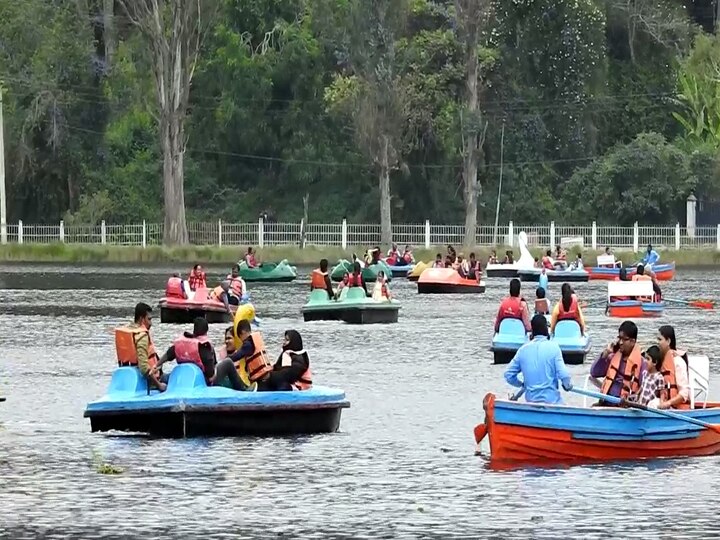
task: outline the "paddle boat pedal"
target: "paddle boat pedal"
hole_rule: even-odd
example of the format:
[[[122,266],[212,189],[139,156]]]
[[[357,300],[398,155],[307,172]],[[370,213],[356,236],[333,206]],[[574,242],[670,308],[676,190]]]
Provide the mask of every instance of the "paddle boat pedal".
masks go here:
[[[201,369],[192,364],[180,364],[172,370],[166,392],[148,391],[147,382],[136,367],[121,367],[114,371],[107,395],[87,405],[83,416],[90,419],[92,432],[113,430],[144,433],[166,437],[272,435],[331,433],[339,429],[342,408],[351,406],[342,390],[317,386],[305,391],[271,392],[241,392],[220,386],[207,387]]]

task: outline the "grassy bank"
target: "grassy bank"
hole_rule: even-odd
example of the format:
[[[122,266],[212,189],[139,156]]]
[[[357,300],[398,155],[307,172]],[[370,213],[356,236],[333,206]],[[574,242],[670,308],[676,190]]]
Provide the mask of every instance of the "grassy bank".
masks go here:
[[[138,247],[54,244],[13,244],[0,247],[0,261],[7,262],[99,263],[136,264],[185,263],[187,264],[202,263],[232,264],[240,258],[246,248],[238,246],[227,247],[207,246],[167,247],[160,246]],[[275,246],[257,250],[261,261],[278,261],[287,258],[292,264],[309,265],[317,264],[321,258],[326,258],[332,263],[341,258],[349,258],[353,252],[359,254],[364,251],[364,247],[349,248],[345,251],[338,247],[325,247],[311,246],[301,249],[295,246]],[[662,252],[662,261],[675,261],[679,267],[720,266],[720,251],[707,249],[705,250],[686,250]],[[417,260],[429,261],[435,258],[436,252],[445,253],[445,247],[437,247],[429,250],[419,249],[414,252]],[[636,262],[639,256],[631,252],[615,253],[626,265]],[[593,265],[598,252],[584,250],[583,255],[586,265]],[[490,252],[490,248],[478,248],[473,251],[481,260],[486,261]],[[534,256],[540,255],[540,249],[532,249]],[[506,248],[498,248],[498,253],[503,253]]]

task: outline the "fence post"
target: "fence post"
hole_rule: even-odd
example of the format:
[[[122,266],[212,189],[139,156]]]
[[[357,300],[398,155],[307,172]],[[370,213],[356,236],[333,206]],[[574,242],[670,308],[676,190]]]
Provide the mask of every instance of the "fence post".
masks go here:
[[[347,219],[343,218],[342,222],[341,231],[341,245],[343,250],[347,250],[347,241],[348,237],[347,232]]]
[[[430,249],[431,233],[430,219],[426,219],[425,224],[425,239],[424,237],[425,243],[425,249]]]
[[[62,243],[66,242],[65,241],[65,231],[64,222],[65,221],[61,220],[59,226],[59,241]]]
[[[107,241],[106,238],[106,224],[105,220],[101,220],[101,245],[105,245]]]
[[[260,248],[264,248],[264,222],[262,217],[261,216],[258,220],[258,244]]]
[[[147,244],[147,233],[146,220],[143,220],[142,237],[142,248],[145,249]]]
[[[514,228],[513,221],[510,221],[508,225],[508,243],[509,247],[513,248],[514,236]]]
[[[7,226],[6,222],[3,218],[1,221],[0,219],[0,243],[3,245],[7,244]]]
[[[634,224],[633,237],[633,250],[636,254],[639,250],[639,229],[637,220]]]
[[[717,227],[716,238],[716,247],[719,252],[720,250],[720,225],[719,223]]]
[[[677,224],[676,222],[675,233],[675,250],[678,251],[680,250],[680,226],[679,221]]]
[[[592,248],[593,250],[597,250],[597,226],[596,221],[592,221]]]
[[[18,223],[18,237],[17,235],[18,240],[18,244],[23,244],[23,224],[22,220],[19,220]]]
[[[555,235],[556,237],[555,226],[555,222],[551,220],[550,227],[550,248],[553,249],[556,244]]]
[[[218,219],[218,246],[221,247],[223,242],[222,239],[222,220],[220,219]]]

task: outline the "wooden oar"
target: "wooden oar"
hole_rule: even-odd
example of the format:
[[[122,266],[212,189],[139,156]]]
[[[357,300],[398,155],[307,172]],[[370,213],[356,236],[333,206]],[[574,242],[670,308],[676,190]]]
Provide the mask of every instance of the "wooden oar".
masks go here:
[[[714,309],[715,302],[711,300],[700,300],[702,299],[694,300],[687,300],[668,298],[663,298],[664,302],[674,303],[683,305],[687,305],[691,307],[695,307],[701,309]]]
[[[714,431],[720,434],[720,425],[707,423],[701,420],[664,410],[649,407],[623,399],[592,391],[582,389],[572,388],[571,392],[605,401],[606,402],[646,411],[670,418],[683,421],[703,427]]]
[[[608,300],[604,298],[600,300],[584,301],[580,303],[580,307],[583,309],[589,307],[595,306],[599,306],[605,304]]]

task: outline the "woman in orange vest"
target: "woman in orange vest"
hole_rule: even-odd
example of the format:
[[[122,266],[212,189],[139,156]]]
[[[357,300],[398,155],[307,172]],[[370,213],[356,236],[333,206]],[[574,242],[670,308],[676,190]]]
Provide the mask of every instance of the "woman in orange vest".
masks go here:
[[[202,268],[201,264],[195,264],[188,278],[189,287],[191,291],[195,291],[199,288],[207,288],[206,275]]]
[[[312,386],[312,376],[308,353],[304,350],[301,335],[296,330],[287,330],[285,334],[281,353],[269,375],[267,382],[263,384],[264,389],[281,391],[300,390],[309,390]]]
[[[328,265],[329,267],[328,259],[321,259],[319,268],[314,270],[311,275],[311,291],[317,289],[322,290],[326,290],[330,299],[335,298],[335,293],[333,290],[331,281],[328,272]]]
[[[661,372],[666,382],[666,393],[659,405],[658,409],[679,408],[688,408],[690,395],[688,365],[686,353],[677,350],[674,328],[669,325],[664,325],[659,328],[657,337],[658,345],[663,356],[663,361]]]
[[[268,378],[273,367],[268,359],[263,338],[260,332],[253,331],[248,320],[239,320],[235,332],[242,345],[229,358],[230,362],[222,361],[216,368],[218,380],[222,380],[226,376],[230,376],[232,385],[236,390],[245,390],[244,384],[238,384],[239,376],[233,377],[233,371],[237,374],[235,363],[244,359],[248,376],[251,383],[264,383]]]
[[[551,318],[551,332],[554,332],[557,322],[561,320],[574,320],[579,324],[581,332],[584,336],[585,328],[584,318],[579,305],[577,299],[568,283],[563,283],[561,290],[561,299],[554,308]]]
[[[637,342],[637,326],[631,321],[625,321],[619,326],[617,339],[606,347],[599,357],[591,366],[590,375],[601,389],[603,394],[626,399],[632,394],[638,394],[640,387],[640,383],[646,369]],[[606,402],[601,403],[605,405],[610,405]]]

